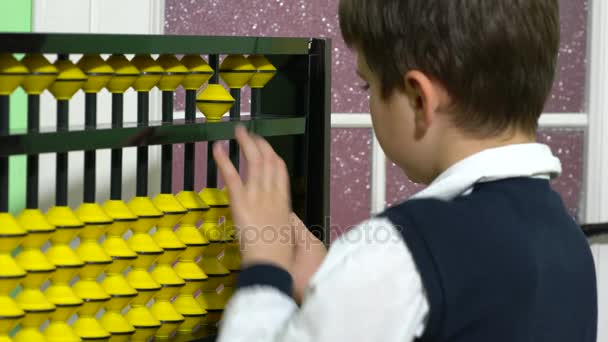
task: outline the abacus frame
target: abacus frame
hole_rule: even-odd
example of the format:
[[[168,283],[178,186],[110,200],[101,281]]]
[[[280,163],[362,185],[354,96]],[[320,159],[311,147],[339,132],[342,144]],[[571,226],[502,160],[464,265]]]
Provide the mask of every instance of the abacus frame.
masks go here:
[[[42,128],[37,132],[19,131],[0,136],[0,156],[21,155],[75,151],[207,141],[229,140],[234,138],[233,129],[237,123],[242,123],[252,131],[267,138],[276,151],[284,158],[289,169],[292,182],[292,200],[294,210],[314,234],[327,244],[329,240],[329,163],[331,67],[331,41],[327,39],[305,38],[243,37],[146,35],[85,34],[43,33],[0,33],[0,53],[39,53],[63,55],[74,54],[194,54],[205,55],[256,54],[265,55],[279,70],[277,77],[261,91],[262,114],[257,117],[244,120],[226,120],[220,123],[207,123],[203,118],[192,124],[177,120],[170,123],[152,122],[144,127],[127,123],[121,128],[113,128],[109,125],[99,125],[96,129],[74,128],[67,130]]]

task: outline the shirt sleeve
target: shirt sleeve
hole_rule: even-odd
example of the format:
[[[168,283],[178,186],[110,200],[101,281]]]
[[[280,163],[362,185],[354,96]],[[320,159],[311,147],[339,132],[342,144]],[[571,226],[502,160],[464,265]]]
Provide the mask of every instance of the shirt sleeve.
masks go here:
[[[283,270],[260,264],[258,271],[246,270],[248,274],[226,308],[220,330],[219,342],[288,342],[382,341],[387,342],[409,342],[422,335],[429,309],[421,279],[411,254],[396,227],[386,218],[375,218],[361,224],[350,231],[333,244],[325,260],[312,279],[301,306],[297,306],[290,296],[286,286],[288,274]]]

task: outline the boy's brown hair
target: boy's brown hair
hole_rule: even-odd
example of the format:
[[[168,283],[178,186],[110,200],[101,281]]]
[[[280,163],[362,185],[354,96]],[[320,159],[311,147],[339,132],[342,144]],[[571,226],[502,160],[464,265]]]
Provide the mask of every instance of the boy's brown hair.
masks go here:
[[[452,98],[455,124],[466,132],[479,136],[491,136],[513,126],[531,133],[536,131],[538,119],[553,85],[560,35],[558,0],[341,0],[339,7],[340,26],[347,45],[358,49],[364,56],[370,69],[381,81],[383,97],[387,97],[395,90],[405,90],[403,75],[410,70],[418,70],[442,84]]]

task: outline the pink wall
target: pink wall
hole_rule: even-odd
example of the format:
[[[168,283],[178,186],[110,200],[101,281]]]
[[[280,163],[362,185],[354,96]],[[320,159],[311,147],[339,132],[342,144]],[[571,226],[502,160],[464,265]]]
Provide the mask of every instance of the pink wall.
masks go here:
[[[345,47],[340,37],[337,19],[337,0],[212,0],[200,1],[166,0],[166,34],[285,36],[304,36],[329,37],[333,39],[333,75],[332,112],[349,113],[368,112],[368,97],[360,88],[361,83],[355,74],[353,54]],[[332,133],[331,191],[332,225],[341,232],[369,216],[370,204],[369,177],[371,134],[370,129],[334,129]],[[562,41],[558,70],[558,75],[551,98],[546,107],[546,112],[580,112],[584,110],[586,63],[586,48],[587,0],[560,0],[562,11]],[[539,135],[540,140],[549,144],[564,164],[564,174],[553,183],[556,190],[560,192],[571,213],[576,214],[579,206],[583,172],[583,151],[585,132],[577,130],[543,130]],[[421,188],[406,180],[398,169],[389,165],[387,173],[387,204],[393,204],[407,198]],[[203,186],[205,149],[200,147],[201,174],[197,174],[197,183]],[[181,172],[176,172],[174,183],[178,190],[181,186]],[[243,110],[248,111],[248,91],[243,93]],[[177,168],[184,161],[177,160]],[[182,153],[176,153],[176,157],[181,158]]]

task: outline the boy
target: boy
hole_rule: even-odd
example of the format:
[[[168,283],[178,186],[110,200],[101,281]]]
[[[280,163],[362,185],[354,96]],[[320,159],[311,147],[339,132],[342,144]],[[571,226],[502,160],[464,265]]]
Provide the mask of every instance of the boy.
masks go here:
[[[513,342],[518,341],[595,342],[597,316],[594,265],[586,240],[548,181],[559,174],[562,166],[546,146],[534,143],[537,122],[553,82],[559,39],[558,0],[341,0],[339,12],[343,37],[357,54],[359,75],[369,84],[371,114],[375,133],[387,156],[403,169],[410,179],[430,185],[417,196],[356,227],[333,245],[327,254],[319,244],[307,249],[304,241],[313,239],[299,221],[291,221],[287,174],[283,163],[264,140],[238,128],[237,137],[249,166],[249,179],[243,184],[223,150],[215,145],[214,156],[230,191],[234,222],[242,235],[275,233],[276,239],[241,238],[243,265],[236,292],[226,310],[219,337],[220,342],[247,341],[391,341]],[[307,289],[299,307],[293,299]]]

